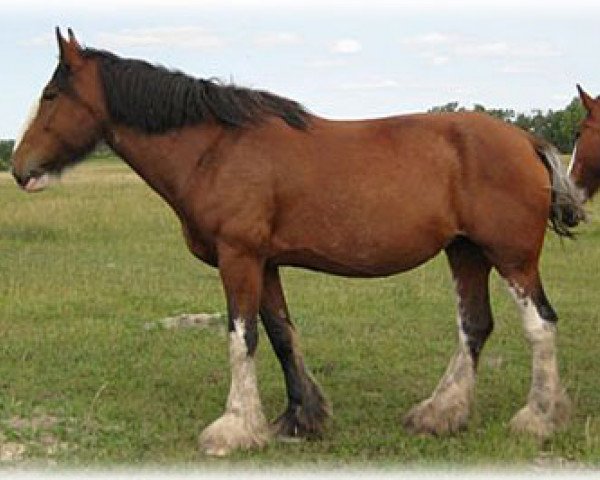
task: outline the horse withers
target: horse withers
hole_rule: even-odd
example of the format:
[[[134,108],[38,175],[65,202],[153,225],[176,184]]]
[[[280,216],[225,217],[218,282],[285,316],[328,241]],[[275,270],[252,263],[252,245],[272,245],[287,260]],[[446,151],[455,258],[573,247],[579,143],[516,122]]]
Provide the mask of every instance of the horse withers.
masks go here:
[[[563,170],[558,155],[550,145],[514,127],[482,114],[469,113],[409,115],[362,121],[330,121],[311,114],[294,101],[269,93],[192,77],[141,61],[121,58],[109,52],[81,47],[70,30],[68,40],[57,31],[60,60],[13,154],[13,173],[18,183],[28,192],[45,188],[47,177],[80,160],[102,139],[170,205],[181,221],[188,247],[196,257],[219,270],[228,308],[231,385],[224,414],[200,433],[200,450],[215,455],[264,445],[272,434],[313,438],[321,432],[330,410],[324,396],[306,366],[285,300],[279,274],[280,266],[292,266],[351,277],[385,276],[412,269],[445,250],[458,297],[458,349],[433,394],[408,412],[403,423],[410,432],[441,434],[465,428],[473,399],[475,374],[480,352],[493,327],[488,288],[489,273],[494,267],[505,280],[521,312],[526,334],[532,346],[533,379],[527,403],[510,423],[515,430],[546,436],[566,423],[569,401],[559,379],[555,342],[557,317],[544,293],[537,266],[547,225],[566,236],[582,214],[577,192]],[[268,427],[258,393],[255,363],[259,316],[282,367],[288,398],[288,408]]]

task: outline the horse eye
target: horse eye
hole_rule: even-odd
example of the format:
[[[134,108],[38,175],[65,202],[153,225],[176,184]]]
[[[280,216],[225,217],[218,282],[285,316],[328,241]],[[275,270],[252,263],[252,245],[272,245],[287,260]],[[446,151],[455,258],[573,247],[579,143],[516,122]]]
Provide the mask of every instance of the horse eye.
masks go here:
[[[59,93],[55,90],[45,90],[42,95],[42,99],[48,101],[50,101],[56,98],[58,94]]]

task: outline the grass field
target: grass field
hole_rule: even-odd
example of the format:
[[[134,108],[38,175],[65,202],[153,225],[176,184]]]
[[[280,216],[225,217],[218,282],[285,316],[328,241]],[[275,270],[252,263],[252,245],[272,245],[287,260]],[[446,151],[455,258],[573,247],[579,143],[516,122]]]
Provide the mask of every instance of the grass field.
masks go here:
[[[508,434],[507,422],[525,401],[530,382],[530,357],[516,309],[497,276],[491,280],[496,329],[483,353],[472,420],[467,432],[444,439],[408,436],[400,426],[402,416],[414,403],[430,394],[455,348],[455,300],[443,255],[414,271],[387,279],[351,280],[290,269],[283,271],[284,285],[309,365],[333,405],[334,417],[321,442],[273,443],[262,452],[238,453],[225,460],[204,459],[197,454],[196,442],[199,431],[222,412],[230,382],[225,325],[204,329],[145,329],[144,324],[183,312],[224,312],[224,302],[217,272],[197,262],[187,251],[177,221],[166,205],[124,166],[117,162],[93,161],[67,173],[61,183],[41,194],[27,195],[19,191],[7,174],[0,175],[0,448],[3,464],[79,466],[138,465],[268,466],[277,465],[340,465],[398,467],[458,466],[596,466],[600,465],[600,316],[597,302],[600,283],[600,226],[597,207],[590,206],[593,218],[574,243],[548,235],[541,267],[547,293],[559,315],[559,352],[561,373],[576,408],[570,429],[545,442]],[[262,330],[259,348],[259,383],[267,417],[274,418],[285,406],[283,378]]]

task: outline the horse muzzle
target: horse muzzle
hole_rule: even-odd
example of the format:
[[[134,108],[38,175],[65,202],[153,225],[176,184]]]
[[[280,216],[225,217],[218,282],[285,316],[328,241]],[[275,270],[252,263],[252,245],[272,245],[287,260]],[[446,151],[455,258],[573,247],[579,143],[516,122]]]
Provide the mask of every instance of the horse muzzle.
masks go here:
[[[20,175],[13,169],[12,173],[18,185],[24,190],[29,193],[38,192],[46,188],[49,183],[49,174],[46,172],[37,171],[35,170],[31,171],[24,175]]]

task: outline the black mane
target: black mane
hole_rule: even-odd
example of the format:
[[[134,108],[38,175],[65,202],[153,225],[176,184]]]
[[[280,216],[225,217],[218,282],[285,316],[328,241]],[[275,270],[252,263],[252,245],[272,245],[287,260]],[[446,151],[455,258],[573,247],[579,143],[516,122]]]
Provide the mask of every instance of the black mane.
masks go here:
[[[309,114],[299,103],[267,92],[240,87],[230,84],[226,85],[216,80],[197,79],[180,72],[149,64],[145,61],[121,58],[111,53],[88,48],[83,51],[85,56],[99,59],[99,68],[109,114],[114,121],[139,129],[147,133],[162,133],[189,125],[194,125],[210,119],[230,127],[241,127],[258,123],[268,116],[278,116],[293,128],[306,129],[309,119]]]

